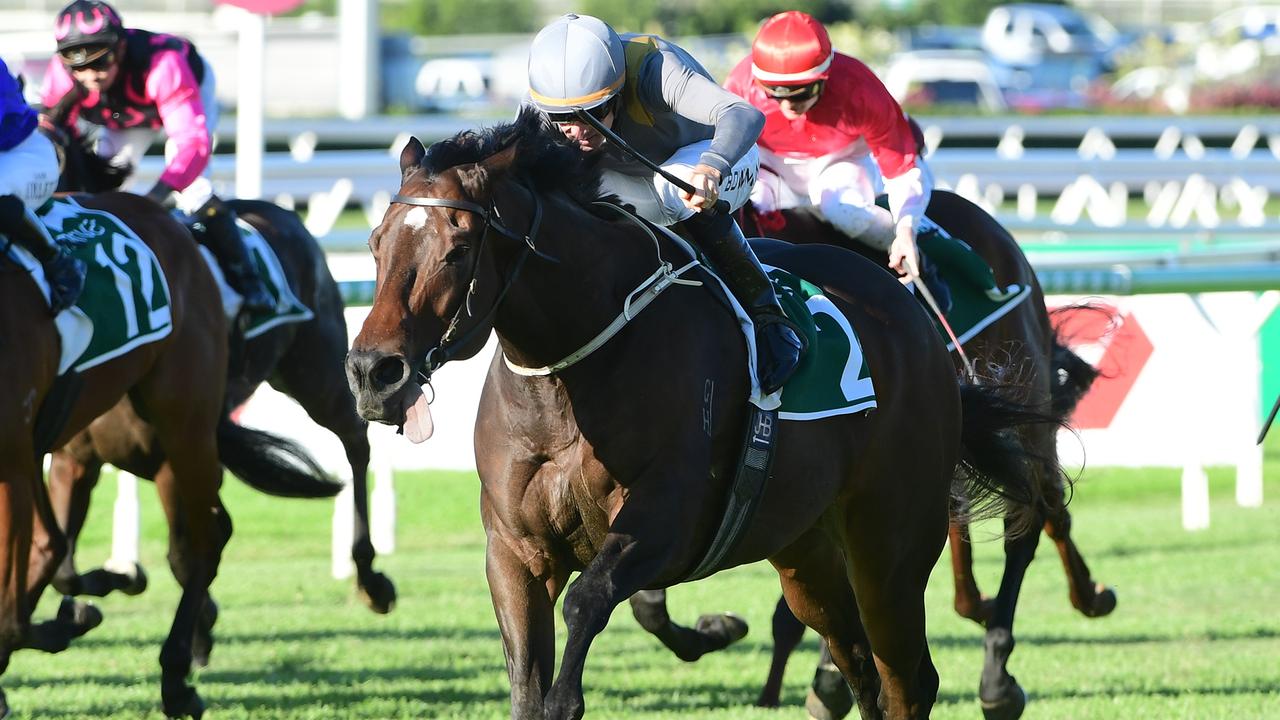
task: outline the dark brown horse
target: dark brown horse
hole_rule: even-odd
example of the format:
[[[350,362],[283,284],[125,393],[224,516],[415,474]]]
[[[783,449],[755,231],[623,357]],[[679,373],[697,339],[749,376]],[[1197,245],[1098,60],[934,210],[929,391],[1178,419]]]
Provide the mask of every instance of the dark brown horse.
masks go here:
[[[160,653],[162,700],[169,716],[200,716],[204,704],[186,679],[193,661],[193,639],[232,524],[219,499],[223,463],[253,487],[268,493],[300,497],[332,496],[341,487],[325,480],[313,461],[286,440],[235,425],[228,417],[223,376],[227,361],[227,327],[217,286],[186,229],[155,204],[135,195],[109,193],[80,200],[85,207],[108,211],[125,222],[155,254],[170,291],[169,310],[172,326],[169,335],[81,372],[56,379],[60,341],[38,289],[11,264],[3,265],[0,287],[0,379],[14,400],[0,405],[0,448],[5,474],[0,483],[0,530],[4,542],[0,565],[0,669],[6,668],[12,651],[23,646],[55,652],[96,623],[83,605],[65,604],[58,620],[32,626],[29,615],[68,549],[41,477],[40,460],[47,451],[61,446],[104,413],[137,412],[155,431],[149,438],[165,459],[154,470],[157,489],[170,523],[170,562],[183,591],[170,632]]]
[[[1034,272],[1014,238],[990,215],[969,201],[949,191],[935,189],[926,214],[955,237],[964,239],[991,267],[1001,287],[1014,283],[1034,289],[1030,297],[964,345],[970,358],[980,365],[1007,365],[1018,370],[1015,380],[1033,405],[1050,408],[1057,419],[1064,423],[1098,372],[1073,353],[1056,337]],[[984,667],[979,692],[984,712],[991,719],[1018,718],[1025,704],[1025,694],[1005,668],[1014,645],[1013,622],[1023,577],[1036,551],[1038,534],[1005,537],[1006,569],[996,598],[981,596],[973,574],[971,544],[963,512],[955,515],[949,532],[957,613],[987,627]],[[1037,464],[1035,480],[1045,501],[1035,521],[1055,543],[1067,575],[1070,602],[1088,618],[1109,614],[1117,604],[1114,592],[1093,580],[1088,567],[1070,536],[1071,520],[1061,474]],[[793,243],[828,243],[857,251],[884,268],[883,254],[848,238],[809,209],[786,211],[784,227],[772,227],[773,235]],[[792,617],[784,601],[780,601],[774,616],[775,656],[759,705],[776,706],[787,656],[799,641],[804,626]],[[1056,428],[1042,423],[1021,428],[1023,446],[1041,457],[1056,457]],[[748,233],[758,229],[757,216],[748,209],[743,221]],[[837,698],[846,690],[828,680]]]
[[[707,290],[675,285],[591,354],[546,376],[528,376],[511,369],[548,367],[591,342],[664,261],[681,267],[687,258],[674,242],[589,205],[599,180],[536,111],[525,110],[514,124],[436,144],[429,153],[414,139],[401,154],[402,186],[369,243],[378,267],[374,305],[348,357],[348,377],[364,418],[404,426],[409,437],[423,438],[430,413],[417,382],[444,362],[477,354],[492,327],[500,341],[481,398],[475,433],[487,545],[487,574],[507,658],[513,718],[582,718],[582,676],[588,648],[617,605],[640,589],[665,587],[689,579],[719,525],[745,422],[749,379],[742,330]],[[925,313],[898,282],[838,247],[782,247],[770,259],[820,285],[856,328],[877,386],[877,410],[814,421],[779,423],[777,460],[754,519],[719,569],[768,558],[778,570],[787,599],[799,618],[822,634],[865,710],[890,718],[927,717],[939,687],[924,635],[924,587],[945,540],[951,487],[958,460],[971,469],[969,497],[980,501],[1001,494],[1026,511],[1037,500],[1024,472],[1025,455],[1002,429],[1039,418],[1003,402],[993,388],[958,384],[949,356]],[[562,592],[568,638],[555,683],[555,604]]]
[[[309,322],[281,324],[248,340],[228,378],[227,395],[233,406],[243,403],[263,381],[298,401],[316,423],[332,432],[341,440],[352,473],[355,520],[352,553],[360,596],[377,613],[388,613],[396,600],[394,584],[373,567],[375,552],[369,535],[367,478],[370,450],[366,422],[357,415],[342,368],[348,348],[343,302],[319,244],[294,212],[263,201],[239,200],[227,203],[243,219],[258,230],[279,259],[291,292],[315,314]],[[119,466],[140,451],[135,442],[149,431],[123,423],[99,423],[55,457],[49,477],[54,505],[71,544],[67,557],[54,579],[55,588],[66,594],[101,596],[115,590],[138,593],[146,583],[140,567],[124,573],[98,568],[80,575],[74,566],[75,542],[88,509],[89,497],[104,461]],[[65,158],[61,189],[94,192],[111,189],[123,180],[103,159],[64,135],[56,137]],[[156,465],[154,458],[134,473],[150,479],[148,468]],[[111,457],[104,456],[98,449],[110,449]]]

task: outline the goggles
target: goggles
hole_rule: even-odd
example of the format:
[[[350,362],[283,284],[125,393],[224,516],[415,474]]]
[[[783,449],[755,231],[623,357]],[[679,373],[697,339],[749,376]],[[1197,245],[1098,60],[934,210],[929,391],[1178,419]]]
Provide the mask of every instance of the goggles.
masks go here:
[[[61,53],[61,59],[64,65],[72,72],[81,70],[104,71],[108,70],[116,63],[117,57],[115,50],[110,48],[101,49],[96,53],[79,48]]]
[[[785,100],[795,103],[805,102],[819,95],[822,91],[824,84],[822,80],[803,85],[775,85],[763,83],[759,83],[762,90],[772,99],[779,102]]]
[[[614,102],[611,100],[585,111],[589,115],[599,121],[603,122],[613,110]],[[546,113],[551,122],[558,125],[576,122],[581,122],[574,111],[568,111],[570,112]]]

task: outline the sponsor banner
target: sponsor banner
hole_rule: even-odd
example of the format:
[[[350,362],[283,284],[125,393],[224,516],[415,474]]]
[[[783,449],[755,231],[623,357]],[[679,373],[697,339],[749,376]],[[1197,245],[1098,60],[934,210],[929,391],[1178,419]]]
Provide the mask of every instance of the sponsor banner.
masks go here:
[[[1076,309],[1054,317],[1065,341],[1083,358],[1101,369],[1103,373],[1072,418],[1078,433],[1060,433],[1059,448],[1063,460],[1070,464],[1180,467],[1186,464],[1237,464],[1252,445],[1258,429],[1261,370],[1258,330],[1274,308],[1274,298],[1254,293],[1219,293],[1198,295],[1155,295],[1124,297],[1047,297],[1050,308],[1090,302],[1110,315]]]

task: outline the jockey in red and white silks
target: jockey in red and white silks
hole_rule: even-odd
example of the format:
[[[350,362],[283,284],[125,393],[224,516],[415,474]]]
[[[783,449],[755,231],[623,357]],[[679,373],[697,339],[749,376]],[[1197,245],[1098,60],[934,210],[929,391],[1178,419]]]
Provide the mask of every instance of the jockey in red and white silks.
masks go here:
[[[932,177],[918,154],[917,143],[904,112],[877,77],[861,61],[834,51],[824,26],[806,13],[791,11],[775,15],[763,24],[753,44],[751,55],[735,66],[724,87],[743,97],[765,114],[766,122],[758,142],[761,150],[760,176],[751,196],[756,209],[764,213],[798,206],[815,206],[833,226],[869,245],[890,251],[889,266],[904,273],[903,258],[918,260],[915,238],[933,187]],[[888,194],[889,212],[875,206],[875,198],[882,190]]]

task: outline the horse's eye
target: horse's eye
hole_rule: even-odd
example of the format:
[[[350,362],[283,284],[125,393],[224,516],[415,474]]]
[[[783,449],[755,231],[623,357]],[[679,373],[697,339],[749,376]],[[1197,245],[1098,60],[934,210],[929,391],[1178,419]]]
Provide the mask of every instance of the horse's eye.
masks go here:
[[[470,252],[471,249],[469,245],[462,244],[454,247],[448,252],[444,259],[445,264],[457,264],[463,261]]]

